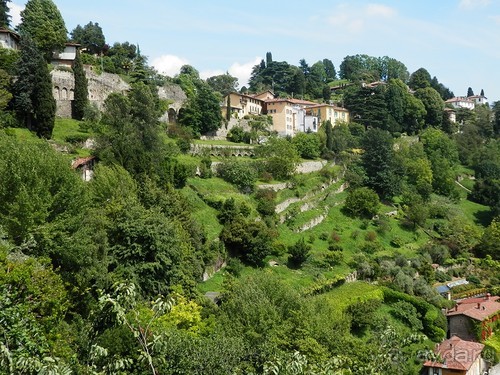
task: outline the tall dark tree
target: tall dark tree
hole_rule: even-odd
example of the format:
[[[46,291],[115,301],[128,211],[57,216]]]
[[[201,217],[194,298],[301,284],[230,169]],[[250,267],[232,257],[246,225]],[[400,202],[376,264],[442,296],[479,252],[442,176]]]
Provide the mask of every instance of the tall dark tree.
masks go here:
[[[98,54],[102,52],[106,44],[104,35],[102,29],[96,21],[95,25],[93,22],[89,22],[87,25],[83,26],[78,25],[71,33],[71,37],[72,41],[81,45],[85,52],[92,54]]]
[[[17,71],[18,78],[14,85],[14,103],[16,112],[21,122],[29,129],[36,132],[39,137],[47,138],[51,137],[55,119],[56,103],[52,93],[52,80],[46,63],[42,54],[29,37],[25,37],[21,42],[21,53]]]
[[[471,87],[468,87],[467,93],[467,97],[475,96],[474,95],[474,93]]]
[[[367,185],[379,194],[382,198],[390,198],[399,193],[400,187],[401,176],[398,176],[397,169],[395,162],[393,144],[393,140],[389,132],[379,129],[373,128],[366,132],[362,143],[364,151],[362,158],[362,164],[368,178]]]
[[[336,79],[336,71],[333,63],[330,59],[326,59],[326,58],[322,60],[325,70],[326,76],[328,81],[332,81]]]
[[[9,13],[9,9],[8,4],[11,0],[0,0],[0,28],[7,29],[9,28],[10,24],[11,17]]]
[[[428,71],[424,68],[421,68],[411,74],[408,85],[411,89],[415,90],[425,88],[431,86],[431,77]]]
[[[22,37],[28,36],[34,41],[36,46],[42,51],[46,60],[50,61],[54,51],[62,51],[67,40],[67,30],[63,19],[57,7],[52,0],[29,0],[26,4],[25,8],[21,13],[22,22],[19,26],[19,31]]]
[[[273,61],[272,54],[271,52],[267,52],[266,55],[266,66],[269,66]]]
[[[493,123],[493,128],[495,136],[495,137],[499,137],[500,135],[500,101],[496,101],[493,105],[493,112],[494,116]]]
[[[485,90],[481,89],[480,96],[484,97],[484,91]]]
[[[333,148],[334,141],[333,136],[333,130],[332,125],[330,120],[327,120],[323,125],[325,130],[326,138],[326,146],[327,150],[331,151]]]
[[[77,50],[73,68],[75,84],[74,93],[74,99],[72,103],[72,114],[75,119],[80,120],[83,118],[85,109],[89,102],[88,99],[88,84],[83,67],[79,50]]]
[[[351,113],[351,117],[354,121],[362,124],[366,127],[374,127],[383,129],[387,129],[387,120],[388,116],[387,105],[385,98],[384,89],[381,85],[375,88],[353,85],[344,90],[344,100],[346,108],[348,108]]]

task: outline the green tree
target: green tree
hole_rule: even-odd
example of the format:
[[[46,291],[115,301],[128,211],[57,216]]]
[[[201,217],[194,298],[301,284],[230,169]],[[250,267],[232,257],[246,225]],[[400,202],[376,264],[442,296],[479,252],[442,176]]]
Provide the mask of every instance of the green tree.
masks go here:
[[[423,88],[417,89],[415,93],[415,97],[421,100],[424,106],[426,111],[425,120],[426,125],[429,126],[440,127],[442,123],[444,107],[444,102],[439,94],[436,90],[430,87]]]
[[[325,131],[326,139],[326,146],[327,150],[333,151],[334,140],[333,133],[333,128],[330,120],[327,120],[324,124],[323,122],[323,127]]]
[[[271,254],[273,249],[271,244],[276,234],[270,230],[263,222],[256,222],[252,220],[247,220],[241,215],[239,215],[225,225],[220,235],[220,238],[231,255],[239,257],[245,262],[253,266],[263,267],[264,263],[265,257]]]
[[[52,81],[46,63],[38,49],[29,37],[24,37],[21,43],[21,53],[19,62],[17,68],[17,76],[19,77],[14,84],[14,106],[17,114],[24,126],[33,131],[40,137],[47,138],[51,138],[52,132],[54,126],[56,106],[52,91]]]
[[[374,128],[367,131],[363,139],[363,144],[364,152],[362,156],[362,164],[368,179],[366,184],[375,191],[382,197],[386,198],[390,198],[399,193],[401,182],[393,148],[393,140],[390,134],[386,131]]]
[[[292,139],[292,143],[296,148],[299,154],[302,158],[309,159],[314,159],[320,156],[321,141],[319,135],[316,133],[299,133],[294,137]]]
[[[1,69],[0,70],[0,114],[6,108],[12,98],[12,94],[9,90],[10,86],[10,81],[11,77],[10,76],[5,70]]]
[[[255,183],[257,179],[257,173],[254,167],[249,163],[244,161],[233,159],[235,160],[228,160],[221,163],[217,167],[217,172],[220,177],[229,182],[237,186],[242,192],[249,193],[253,191]]]
[[[228,73],[218,75],[207,78],[206,81],[212,90],[220,94],[222,98],[225,97],[231,93],[236,91],[238,84],[238,79],[232,76]]]
[[[294,267],[300,267],[309,257],[312,246],[306,243],[303,237],[298,240],[294,245],[288,246],[287,251],[289,255],[289,263]]]
[[[6,229],[10,239],[18,245],[26,241],[31,237],[40,235],[53,224],[59,223],[71,217],[77,216],[84,196],[82,181],[70,168],[65,158],[56,152],[46,143],[39,141],[21,142],[7,136],[0,134],[0,148],[3,155],[0,162],[0,224]]]
[[[471,87],[468,87],[467,93],[467,97],[475,96],[474,95],[474,93]]]
[[[276,179],[286,179],[292,176],[300,159],[298,152],[294,145],[285,138],[271,137],[264,144],[257,147],[256,151],[259,156],[266,159],[264,163],[265,164],[264,169],[272,175]]]
[[[103,117],[101,121],[102,125],[98,130],[98,134],[96,152],[100,159],[109,164],[116,163],[122,166],[135,176],[142,174],[160,174],[160,167],[165,159],[160,133],[161,129],[158,121],[159,111],[155,97],[148,86],[141,82],[133,85],[128,97],[122,94],[115,93],[110,95],[105,102]]]
[[[11,15],[10,17],[8,2],[9,4],[10,0],[1,0],[0,3],[0,28],[4,29],[8,29],[10,25]]]
[[[380,200],[376,192],[366,187],[362,187],[352,190],[350,190],[345,202],[344,207],[345,210],[352,215],[361,217],[365,217],[370,218],[377,214],[380,207]]]
[[[431,86],[431,77],[428,71],[424,68],[421,68],[411,74],[409,81],[409,87],[414,90],[427,88]]]
[[[25,8],[21,13],[21,23],[18,28],[22,37],[30,37],[38,48],[42,51],[47,62],[50,62],[54,51],[62,51],[67,40],[67,30],[63,19],[57,7],[52,0],[29,0],[26,4]]]
[[[327,81],[332,81],[336,79],[336,71],[333,63],[330,59],[326,59],[326,58],[322,60],[323,65],[325,69],[325,73],[326,75]]]
[[[73,67],[74,78],[75,82],[74,91],[74,99],[72,103],[72,113],[74,118],[78,120],[82,120],[83,119],[86,107],[89,105],[88,94],[88,84],[83,67],[79,51],[77,50],[75,59]]]
[[[486,228],[483,234],[480,242],[477,247],[476,251],[482,256],[490,255],[493,258],[497,260],[500,259],[500,216],[492,221],[490,225]]]
[[[353,85],[344,90],[344,97],[345,107],[350,111],[352,120],[362,124],[367,128],[372,127],[388,130],[388,124],[387,120],[388,116],[387,104],[385,98],[384,89],[380,86],[376,88],[364,87],[356,85]]]
[[[71,33],[71,40],[75,43],[80,44],[84,52],[91,54],[98,54],[104,51],[105,45],[105,37],[103,33],[102,29],[98,23],[90,22],[84,26],[77,25],[75,29]]]

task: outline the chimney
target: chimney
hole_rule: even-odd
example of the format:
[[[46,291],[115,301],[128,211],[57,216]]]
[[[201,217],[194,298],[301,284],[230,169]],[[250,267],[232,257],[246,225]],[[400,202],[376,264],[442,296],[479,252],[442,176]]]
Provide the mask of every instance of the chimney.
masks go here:
[[[479,301],[477,304],[477,310],[478,308],[479,310],[481,305]]]
[[[455,307],[455,311],[458,311],[458,304],[456,304]]]
[[[489,294],[488,292],[486,295],[486,300],[489,300],[491,296],[490,292]]]

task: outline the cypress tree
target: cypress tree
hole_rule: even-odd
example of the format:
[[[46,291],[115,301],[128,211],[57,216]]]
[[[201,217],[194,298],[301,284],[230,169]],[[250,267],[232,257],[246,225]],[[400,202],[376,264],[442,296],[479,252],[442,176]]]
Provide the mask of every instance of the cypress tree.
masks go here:
[[[17,70],[17,74],[18,78],[14,85],[14,104],[16,112],[21,122],[29,129],[36,132],[39,137],[47,138],[51,138],[54,125],[56,107],[56,103],[52,91],[52,82],[48,67],[41,52],[29,37],[24,37],[21,42],[21,52]]]
[[[0,28],[7,29],[9,29],[11,16],[9,14],[9,8],[7,4],[11,0],[0,0]]]
[[[475,96],[474,95],[474,93],[471,87],[469,87],[467,93],[467,97]]]
[[[75,84],[74,93],[74,99],[72,103],[72,114],[74,119],[81,120],[83,119],[85,109],[88,104],[88,84],[87,79],[84,72],[79,50],[77,50],[73,68]]]
[[[330,120],[327,120],[324,125],[325,126],[326,140],[326,148],[331,151],[333,148],[333,130],[332,125]]]

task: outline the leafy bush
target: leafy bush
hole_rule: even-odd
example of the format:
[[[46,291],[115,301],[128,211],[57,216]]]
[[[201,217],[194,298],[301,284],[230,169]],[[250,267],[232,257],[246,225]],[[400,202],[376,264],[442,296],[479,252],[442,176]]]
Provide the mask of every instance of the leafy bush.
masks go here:
[[[311,248],[311,245],[305,243],[304,238],[299,239],[294,245],[288,247],[288,252],[290,255],[289,259],[289,263],[294,267],[299,267],[308,259]]]
[[[362,187],[350,191],[345,201],[344,208],[348,213],[354,216],[362,217],[366,217],[370,218],[377,214],[380,206],[380,200],[377,194],[372,190],[366,187]]]
[[[220,163],[217,167],[217,171],[218,175],[226,181],[231,183],[238,187],[239,190],[246,193],[249,193],[253,191],[255,182],[257,181],[257,174],[254,168],[248,163],[240,160],[232,159]]]
[[[422,330],[423,326],[420,317],[421,317],[417,310],[411,303],[404,301],[398,301],[391,306],[392,308],[391,313],[393,316],[409,326],[413,330]]]

